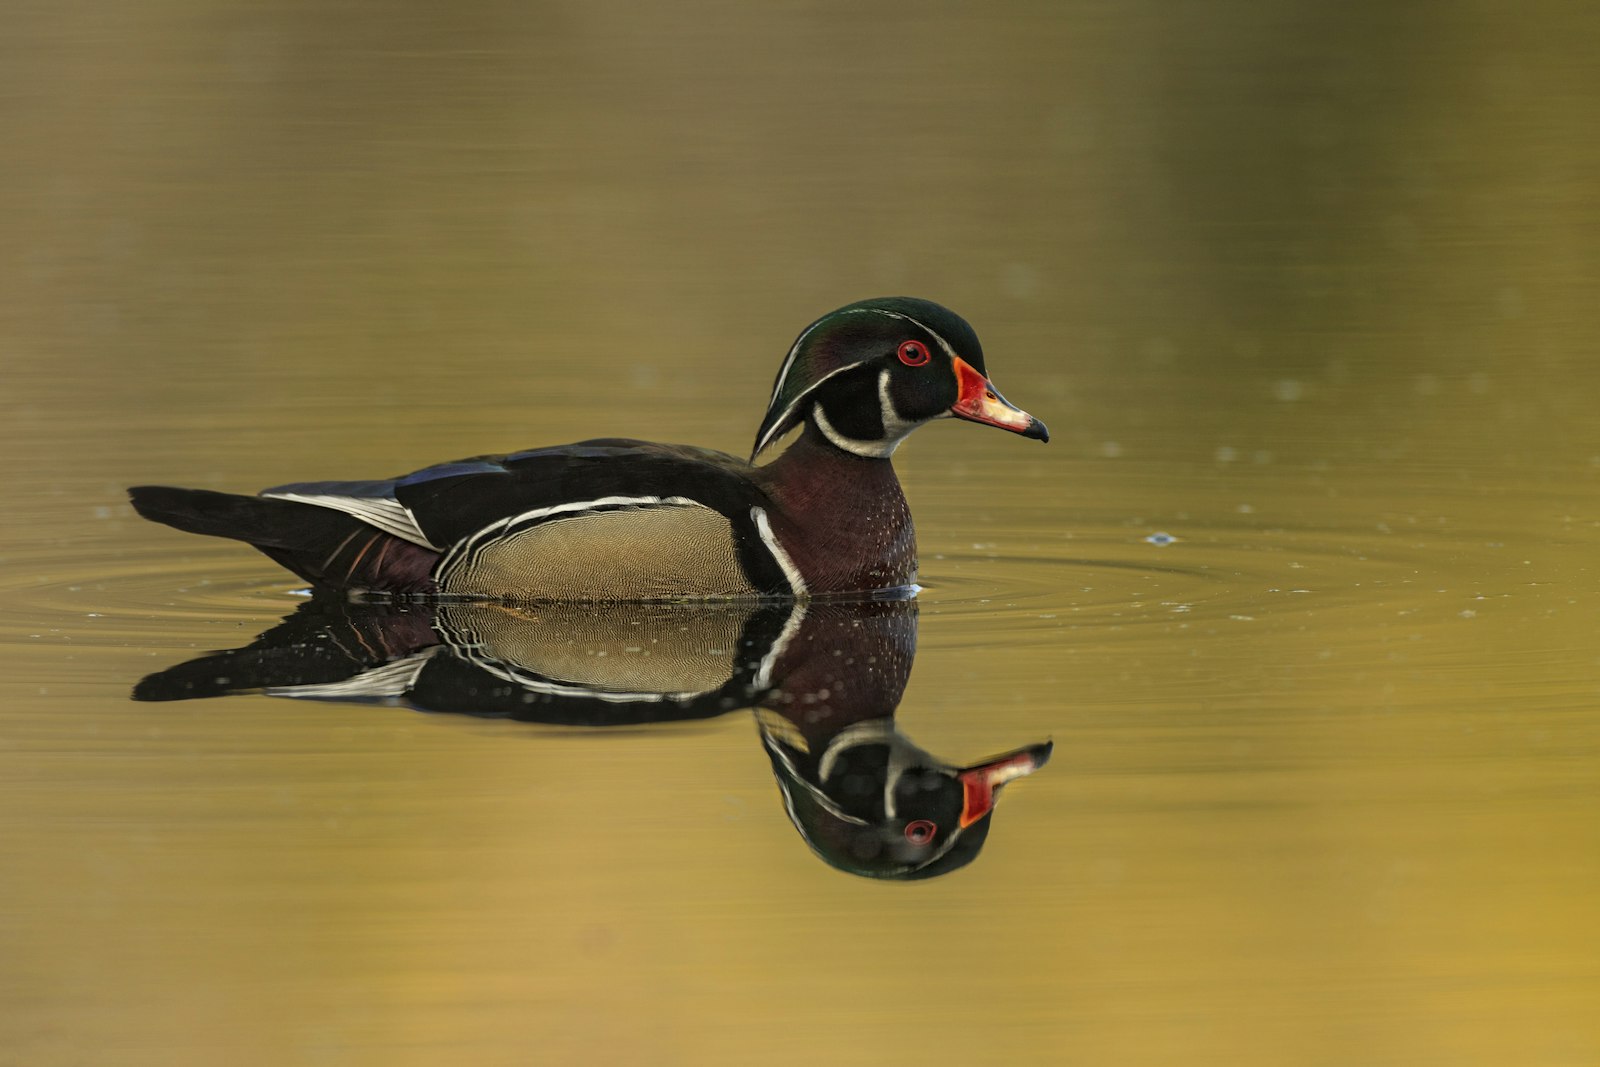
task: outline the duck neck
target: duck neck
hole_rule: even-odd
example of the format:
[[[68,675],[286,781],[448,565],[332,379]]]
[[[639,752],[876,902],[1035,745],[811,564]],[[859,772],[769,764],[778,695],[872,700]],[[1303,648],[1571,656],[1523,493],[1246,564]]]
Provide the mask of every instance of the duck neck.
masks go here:
[[[914,584],[916,574],[915,536],[909,509],[897,477],[887,457],[863,456],[837,447],[810,418],[801,434],[780,457],[759,470],[759,479],[776,505],[773,524],[813,593],[890,588]]]

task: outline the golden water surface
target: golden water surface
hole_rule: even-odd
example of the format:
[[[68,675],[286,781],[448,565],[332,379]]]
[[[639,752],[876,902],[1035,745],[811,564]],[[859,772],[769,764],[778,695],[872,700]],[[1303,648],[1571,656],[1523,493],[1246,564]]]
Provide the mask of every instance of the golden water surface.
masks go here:
[[[1600,74],[1594,4],[1192,3],[209,3],[22,4],[0,41],[0,1065],[856,1064],[1591,1065],[1600,1061]],[[921,747],[956,765],[1052,737],[1050,766],[1006,789],[981,856],[948,876],[906,884],[856,878],[820,862],[790,824],[750,713],[606,732],[248,695],[161,704],[128,699],[139,678],[208,650],[241,647],[301,604],[300,583],[250,550],[143,523],[122,488],[152,482],[244,491],[295,480],[379,477],[462,456],[615,433],[747,450],[782,353],[800,327],[831,306],[891,292],[939,299],[975,324],[997,386],[1052,427],[1049,445],[954,421],[920,430],[895,458],[918,524],[923,570],[918,653],[895,724]]]

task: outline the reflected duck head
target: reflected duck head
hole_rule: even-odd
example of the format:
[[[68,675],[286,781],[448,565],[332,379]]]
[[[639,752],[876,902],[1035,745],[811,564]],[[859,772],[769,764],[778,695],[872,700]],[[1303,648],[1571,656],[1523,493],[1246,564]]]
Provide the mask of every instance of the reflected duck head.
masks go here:
[[[858,724],[838,733],[820,752],[813,752],[789,722],[765,713],[760,717],[761,733],[791,821],[811,849],[832,867],[859,876],[889,880],[918,880],[945,875],[975,860],[991,828],[996,797],[1004,785],[1041,768],[1051,756],[1052,742],[1030,745],[969,766],[952,766],[918,747],[886,718]]]

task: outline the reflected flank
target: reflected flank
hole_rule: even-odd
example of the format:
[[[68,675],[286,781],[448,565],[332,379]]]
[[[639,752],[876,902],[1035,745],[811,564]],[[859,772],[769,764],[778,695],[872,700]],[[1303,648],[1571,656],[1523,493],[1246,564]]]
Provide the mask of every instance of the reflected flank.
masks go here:
[[[916,654],[917,606],[914,600],[752,602],[740,604],[543,605],[538,607],[481,602],[348,603],[319,596],[242,648],[202,656],[145,677],[132,690],[136,701],[170,701],[259,692],[278,697],[387,705],[546,725],[600,728],[705,719],[752,707],[788,814],[808,846],[829,865],[852,874],[894,880],[924,879],[947,873],[975,860],[989,833],[997,793],[1005,784],[1041,768],[1050,756],[1050,742],[1033,744],[968,767],[949,763],[916,746],[893,722]]]

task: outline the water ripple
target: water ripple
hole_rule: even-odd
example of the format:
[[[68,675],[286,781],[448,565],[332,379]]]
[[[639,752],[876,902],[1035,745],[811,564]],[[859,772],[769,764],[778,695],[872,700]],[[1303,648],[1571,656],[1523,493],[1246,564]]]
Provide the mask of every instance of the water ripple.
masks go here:
[[[1123,639],[1153,625],[1200,629],[1270,620],[1277,624],[1310,612],[1348,610],[1371,612],[1399,594],[1415,599],[1424,575],[1445,594],[1466,598],[1468,579],[1492,565],[1494,545],[1460,538],[1448,544],[1416,542],[1381,531],[1217,527],[1183,529],[1166,545],[1146,540],[1146,531],[1111,528],[1079,530],[1052,543],[1020,533],[1000,542],[924,555],[922,576],[924,619],[960,622],[961,626],[932,627],[926,637],[966,647],[1061,639],[1062,631],[1100,630]],[[1441,557],[1449,559],[1449,572],[1462,581],[1450,582],[1440,568]]]
[[[1053,531],[1017,529],[988,542],[924,543],[920,597],[929,641],[966,646],[1059,641],[1065,632],[1101,631],[1109,639],[1125,639],[1156,626],[1194,628],[1246,624],[1265,619],[1281,624],[1296,614],[1337,609],[1371,610],[1388,599],[1430,592],[1466,599],[1479,576],[1506,568],[1498,544],[1469,536],[1426,539],[1379,530],[1255,528],[1232,526],[1176,528],[1169,544],[1147,541],[1148,530],[1106,525],[1076,528],[1070,538]],[[0,644],[60,638],[105,645],[167,643],[172,634],[202,631],[218,622],[249,625],[290,611],[304,584],[243,547],[227,543],[128,536],[135,523],[118,519],[77,540],[27,545],[0,560]]]

